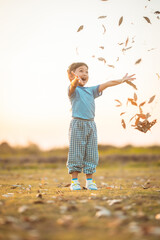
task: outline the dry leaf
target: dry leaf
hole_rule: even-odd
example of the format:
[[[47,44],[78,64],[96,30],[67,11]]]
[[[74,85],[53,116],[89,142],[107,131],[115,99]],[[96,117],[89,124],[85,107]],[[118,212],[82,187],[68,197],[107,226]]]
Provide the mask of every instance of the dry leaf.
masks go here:
[[[146,119],[146,115],[144,114],[136,114],[139,118]]]
[[[160,11],[155,11],[154,14],[160,14]]]
[[[137,89],[136,85],[131,82],[132,81],[126,80],[125,82],[131,86],[136,90],[137,90]]]
[[[122,106],[122,104],[119,100],[115,99],[115,101],[116,101],[121,105],[116,105],[116,107]]]
[[[158,77],[158,81],[160,79],[160,75],[157,73],[156,74]]]
[[[125,48],[122,49],[122,52],[126,51],[132,48],[132,45],[131,47]]]
[[[104,46],[100,46],[99,48],[104,49]]]
[[[123,112],[119,115],[121,116],[127,112]]]
[[[136,113],[129,121],[130,123],[133,119],[134,118],[136,117]]]
[[[151,24],[150,19],[147,17],[142,17],[145,18],[146,21]]]
[[[99,16],[98,19],[102,19],[108,17],[106,16]]]
[[[143,111],[141,107],[139,107],[140,114],[143,114]]]
[[[121,25],[123,20],[123,15],[119,20],[119,27]]]
[[[142,59],[138,59],[135,63],[135,64],[139,64],[140,63]]]
[[[153,102],[154,98],[155,100],[155,95],[151,97],[148,102],[149,103]]]
[[[102,26],[104,30],[103,34],[105,34],[106,30],[105,26],[102,24]]]
[[[121,123],[124,129],[126,129],[126,125],[124,119],[123,120],[122,118]]]
[[[129,39],[130,38],[127,38],[125,44],[125,48],[127,46]]]
[[[100,61],[104,61],[105,64],[106,62],[106,61],[103,57],[99,57],[98,60]]]
[[[125,43],[118,43],[119,45],[123,45]]]
[[[77,32],[80,32],[82,29],[83,31],[84,25],[81,25],[78,29]]]
[[[136,102],[138,98],[137,99],[137,95],[138,94],[134,93],[134,101]]]
[[[107,65],[110,67],[115,68],[115,66],[113,65]]]
[[[145,100],[144,102],[142,102],[139,106],[139,107],[143,106],[146,102]]]
[[[150,128],[158,121],[156,119],[151,122],[147,121],[149,120],[144,120],[142,123],[140,120],[136,128],[134,128],[140,131],[146,133],[149,129],[150,131]]]
[[[132,105],[137,106],[137,103],[133,100],[135,99],[128,98],[128,101],[126,102],[131,102]]]

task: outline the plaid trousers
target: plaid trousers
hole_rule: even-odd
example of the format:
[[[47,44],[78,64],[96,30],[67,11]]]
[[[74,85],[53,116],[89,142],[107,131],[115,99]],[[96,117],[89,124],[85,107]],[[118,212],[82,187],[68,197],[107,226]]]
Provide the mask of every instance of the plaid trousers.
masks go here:
[[[67,166],[69,174],[75,171],[82,172],[82,168],[83,169],[83,173],[87,174],[91,174],[95,172],[96,172],[96,166],[98,165],[99,157],[98,152],[97,135],[97,131],[95,122],[91,120],[92,121],[77,119],[72,119],[70,123],[69,134],[69,149],[67,162]]]

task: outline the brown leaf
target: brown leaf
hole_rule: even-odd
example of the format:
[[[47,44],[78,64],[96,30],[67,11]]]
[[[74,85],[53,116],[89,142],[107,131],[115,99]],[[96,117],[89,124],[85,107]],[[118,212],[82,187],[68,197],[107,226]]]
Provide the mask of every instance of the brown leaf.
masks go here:
[[[154,98],[155,100],[155,95],[151,97],[148,102],[149,103],[153,102]]]
[[[138,117],[144,119],[146,119],[146,115],[144,114],[137,114]]]
[[[123,45],[125,43],[118,43],[119,45]]]
[[[123,15],[119,20],[119,27],[122,23],[123,21]]]
[[[67,184],[63,187],[68,187],[72,184]]]
[[[126,51],[132,48],[132,45],[131,47],[125,48],[122,49],[122,52]]]
[[[106,61],[103,57],[99,57],[98,60],[100,61],[104,61],[105,64],[106,62]]]
[[[98,19],[102,19],[108,17],[106,16],[99,16]]]
[[[115,66],[113,65],[107,65],[110,67],[115,68]]]
[[[100,46],[99,48],[104,49],[104,46]]]
[[[138,94],[134,93],[134,101],[136,102],[138,98],[137,99],[137,95]]]
[[[129,121],[130,123],[133,119],[134,118],[136,117],[136,113]]]
[[[139,106],[140,115],[141,114],[143,114],[143,111],[141,107]]]
[[[128,98],[128,101],[126,102],[131,102],[131,104],[137,106],[137,103],[133,100],[135,99]]]
[[[138,117],[135,122],[135,126],[137,126],[139,122],[140,118],[141,117]]]
[[[124,129],[126,129],[126,125],[124,119],[123,120],[122,118],[121,123]]]
[[[105,34],[106,30],[105,26],[102,24],[102,26],[104,30],[103,34]]]
[[[160,11],[155,11],[154,14],[160,14]]]
[[[116,101],[121,105],[116,105],[116,107],[122,106],[122,104],[119,100],[115,99],[115,101]]]
[[[145,100],[144,102],[142,102],[139,106],[139,107],[143,106],[146,102]]]
[[[137,89],[136,85],[131,82],[132,81],[126,80],[125,82],[131,86],[136,90],[137,90]]]
[[[81,25],[78,29],[77,32],[80,32],[82,29],[83,31],[84,25]]]
[[[138,59],[135,63],[135,64],[139,64],[140,63],[142,59]]]
[[[146,21],[151,24],[150,19],[147,17],[142,17],[145,18]]]
[[[119,115],[121,116],[127,112],[123,112]]]
[[[125,43],[125,48],[127,45],[129,40],[128,36]]]

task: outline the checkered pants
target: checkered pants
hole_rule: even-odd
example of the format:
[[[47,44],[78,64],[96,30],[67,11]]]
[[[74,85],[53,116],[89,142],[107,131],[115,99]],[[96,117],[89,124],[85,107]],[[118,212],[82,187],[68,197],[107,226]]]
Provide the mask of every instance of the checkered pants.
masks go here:
[[[69,133],[69,151],[68,155],[67,164],[66,163],[69,173],[69,174],[75,171],[82,172],[82,168],[83,169],[83,173],[87,174],[91,174],[95,172],[96,171],[96,167],[98,164],[99,158],[98,154],[97,133],[96,125],[94,121],[90,121],[77,119],[72,119],[70,124]]]

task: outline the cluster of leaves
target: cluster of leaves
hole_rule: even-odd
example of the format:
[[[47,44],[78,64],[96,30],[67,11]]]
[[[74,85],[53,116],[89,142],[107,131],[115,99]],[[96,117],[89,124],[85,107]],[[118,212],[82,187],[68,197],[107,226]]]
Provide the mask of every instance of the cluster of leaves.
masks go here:
[[[128,103],[130,103],[134,106],[138,107],[139,112],[137,113],[132,117],[131,118],[129,122],[131,122],[134,118],[135,122],[131,126],[140,131],[146,133],[149,129],[150,131],[151,127],[158,121],[156,119],[150,122],[149,122],[148,118],[152,116],[151,115],[150,113],[144,113],[142,107],[143,106],[148,103],[149,104],[153,102],[155,98],[155,95],[151,97],[148,101],[143,101],[142,103],[138,104],[137,102],[138,98],[136,93],[134,93],[134,97],[132,98],[128,98],[127,101],[126,105],[128,105]],[[121,121],[121,123],[124,129],[126,128],[126,124],[123,118]],[[119,103],[116,107],[121,107],[122,105],[122,103],[117,99],[114,100]],[[124,112],[123,112],[119,115],[121,116],[126,113]]]

